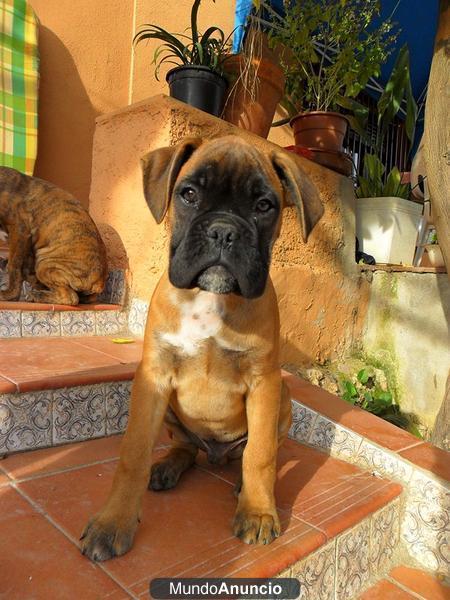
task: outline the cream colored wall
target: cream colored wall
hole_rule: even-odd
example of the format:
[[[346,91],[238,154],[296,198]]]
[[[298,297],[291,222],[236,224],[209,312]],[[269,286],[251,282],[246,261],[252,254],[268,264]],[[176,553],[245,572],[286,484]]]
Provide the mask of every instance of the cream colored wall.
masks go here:
[[[136,30],[142,23],[155,23],[172,31],[181,32],[189,26],[191,0],[168,1],[164,3],[145,0],[29,0],[40,21],[40,45],[39,144],[35,175],[51,181],[73,193],[87,206],[91,179],[92,145],[96,117],[167,90],[163,70],[160,82],[156,81],[151,61],[157,42],[143,42],[133,53],[131,41]],[[233,29],[234,0],[203,0],[200,8],[199,21],[201,30],[213,24],[229,32]]]

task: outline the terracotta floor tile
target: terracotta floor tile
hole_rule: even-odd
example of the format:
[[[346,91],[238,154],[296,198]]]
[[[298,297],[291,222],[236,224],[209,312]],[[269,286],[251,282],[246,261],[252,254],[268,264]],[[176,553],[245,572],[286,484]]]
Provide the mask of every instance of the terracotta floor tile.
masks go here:
[[[395,568],[390,572],[389,576],[406,588],[428,600],[448,600],[450,597],[450,588],[444,584],[435,577],[430,574],[420,570],[404,566],[400,566]]]
[[[359,600],[411,600],[416,597],[411,595],[392,583],[386,580],[382,580],[370,588],[359,597]]]
[[[53,305],[51,304],[40,303],[20,302],[0,301],[0,310],[25,310],[30,311],[28,310],[41,311],[53,311]]]
[[[415,444],[419,441],[415,436],[380,418],[368,412],[353,406],[334,395],[329,393],[317,386],[312,385],[290,374],[285,376],[285,380],[288,384],[293,398],[321,414],[384,447],[398,452]]]
[[[59,338],[48,338],[44,340],[36,338],[6,339],[0,342],[0,375],[12,380],[21,388],[22,383],[49,379],[58,375],[71,374],[96,368],[119,364],[118,360],[65,339]]]
[[[38,513],[12,487],[2,487],[0,491],[0,527],[1,533],[0,556],[1,571],[0,584],[0,597],[10,600],[61,598],[78,598],[89,599],[107,598],[117,600],[130,597],[96,565],[87,565],[77,548],[44,517]]]
[[[6,473],[0,471],[0,486],[8,485],[7,484],[11,481],[7,475]],[[1,467],[2,461],[0,461],[0,469]]]
[[[294,515],[319,528],[327,533],[328,537],[333,537],[345,529],[350,527],[400,494],[402,490],[401,486],[360,471],[357,467],[333,458],[313,449],[288,440],[280,449],[278,478],[276,489],[277,505],[282,509],[290,509]]]
[[[2,377],[0,377],[0,394],[14,393],[17,389],[16,385],[13,382],[6,379]]]
[[[175,574],[181,572],[194,576],[212,571],[223,574],[238,571],[242,573],[273,573],[322,543],[326,539],[322,534],[284,513],[286,531],[282,537],[270,546],[255,549],[234,538],[231,531],[231,524],[236,505],[232,486],[199,469],[191,469],[182,479],[174,490],[157,493],[148,491],[144,496],[143,516],[132,551],[123,557],[104,563],[104,568],[134,593],[145,593],[150,579],[163,573]],[[79,535],[88,517],[98,510],[108,493],[115,468],[115,463],[105,463],[77,470],[75,487],[73,473],[62,473],[21,483],[20,487],[61,526],[75,538]]]
[[[70,306],[57,304],[53,305],[53,310],[61,312],[62,311],[89,311],[120,310],[123,308],[121,305],[115,304],[104,304],[80,304],[76,306]]]
[[[60,312],[65,311],[84,311],[89,310],[93,311],[102,310],[121,310],[123,306],[115,304],[80,304],[77,306],[72,306],[56,304],[52,304],[28,302],[18,301],[20,302],[0,301],[0,310],[14,310],[37,311],[56,311]]]
[[[123,381],[133,380],[138,364],[139,363],[130,363],[126,364],[118,363],[111,356],[112,365],[71,372],[61,374],[42,376],[38,375],[30,379],[24,379],[19,382],[18,387],[21,392],[46,389],[56,389],[66,387],[72,387],[82,385],[89,385],[108,382]]]
[[[427,442],[425,442],[409,449],[401,451],[400,455],[420,467],[430,471],[436,475],[447,481],[450,481],[450,453],[442,449],[438,448]]]
[[[112,340],[114,336],[108,337],[91,336],[93,337],[71,338],[73,342],[96,351],[106,354],[126,363],[131,362],[140,362],[142,355],[143,341],[136,339],[133,343],[121,344],[114,343]]]
[[[28,452],[22,452],[10,455],[0,462],[0,485],[2,481],[1,476],[2,469],[11,479],[19,480],[31,477],[44,476],[69,469],[118,458],[123,435],[114,435],[109,437],[91,440]],[[165,429],[158,438],[155,449],[165,447],[170,443],[170,439]]]
[[[399,495],[402,490],[401,486],[362,472],[357,467],[331,457],[315,449],[302,445],[287,439],[279,450],[277,483],[275,490],[278,507],[287,511],[326,532],[329,537],[333,537],[343,530],[351,526]],[[216,466],[208,464],[204,453],[200,452],[197,458],[197,465],[218,477],[233,484],[237,481],[240,471],[240,461],[233,461],[224,466]]]
[[[119,454],[119,450],[122,437],[120,434],[106,438],[102,438],[28,452],[23,452],[10,455],[0,462],[0,468],[12,478],[18,480],[30,477],[45,475],[55,472],[100,461],[117,458]]]

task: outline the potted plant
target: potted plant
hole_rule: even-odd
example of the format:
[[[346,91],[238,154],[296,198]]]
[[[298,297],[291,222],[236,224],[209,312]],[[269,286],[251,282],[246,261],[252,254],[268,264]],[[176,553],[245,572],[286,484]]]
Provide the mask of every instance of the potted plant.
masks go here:
[[[191,11],[191,25],[188,30],[190,34],[173,34],[154,24],[144,24],[135,36],[132,43],[136,44],[147,39],[155,39],[164,42],[155,50],[152,62],[155,66],[155,76],[159,81],[159,73],[162,65],[167,64],[176,65],[165,75],[169,86],[171,96],[216,116],[220,115],[222,111],[227,87],[227,81],[223,76],[223,60],[228,48],[228,39],[220,28],[213,26],[209,27],[203,34],[198,31],[197,17],[201,0],[194,0]]]
[[[362,251],[373,256],[377,263],[412,264],[413,262],[419,224],[423,208],[422,204],[410,201],[410,184],[402,182],[402,175],[396,165],[385,177],[385,168],[380,159],[383,149],[383,143],[389,126],[393,121],[399,111],[403,101],[406,105],[405,126],[406,135],[412,145],[417,117],[417,106],[412,93],[409,68],[409,52],[406,44],[400,50],[389,79],[377,103],[377,129],[369,152],[365,153],[363,175],[358,177],[356,212],[356,235]]]
[[[229,89],[224,110],[224,120],[260,136],[266,138],[269,134],[276,108],[284,93],[285,78],[276,55],[269,47],[266,33],[261,28],[255,16],[251,14],[248,18],[244,39],[237,52],[226,57],[223,63],[224,72],[229,81]]]
[[[285,0],[283,17],[273,10],[268,1],[260,0],[269,17],[263,22],[270,28],[269,35],[271,47],[281,48],[281,64],[286,76],[285,97],[282,104],[287,111],[294,134],[296,145],[340,153],[349,122],[358,132],[357,112],[363,114],[366,110],[353,99],[364,89],[370,78],[379,75],[381,66],[390,54],[390,48],[396,37],[392,32],[394,26],[390,18],[377,26],[372,26],[373,21],[379,16],[380,4],[378,0],[304,0],[296,2]],[[337,111],[342,108],[353,111],[355,115],[344,115]]]

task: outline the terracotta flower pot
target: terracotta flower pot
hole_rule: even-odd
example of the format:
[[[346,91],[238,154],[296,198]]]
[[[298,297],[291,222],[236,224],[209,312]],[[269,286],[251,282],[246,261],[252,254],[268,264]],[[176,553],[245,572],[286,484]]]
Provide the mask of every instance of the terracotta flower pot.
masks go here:
[[[342,152],[343,148],[343,142],[348,126],[348,121],[345,116],[335,112],[331,112],[313,111],[315,112],[302,113],[292,118],[290,124],[293,130],[296,145],[303,146],[313,149],[313,148],[338,152]]]
[[[282,70],[272,62],[264,58],[253,59],[251,63],[254,73],[250,73],[248,85],[253,88],[252,92],[245,88],[245,79],[240,76],[246,64],[241,54],[229,56],[224,63],[224,70],[230,80],[229,95],[225,103],[224,120],[260,136],[266,138],[270,129],[278,102],[280,101],[284,91],[285,78]]]

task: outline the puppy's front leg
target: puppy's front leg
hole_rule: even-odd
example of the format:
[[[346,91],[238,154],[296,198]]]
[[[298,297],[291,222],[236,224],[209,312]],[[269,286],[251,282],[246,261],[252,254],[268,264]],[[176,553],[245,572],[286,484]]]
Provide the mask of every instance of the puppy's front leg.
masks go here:
[[[247,544],[258,543],[267,544],[280,535],[280,524],[275,505],[274,492],[278,443],[278,423],[280,406],[281,386],[281,372],[277,369],[259,379],[249,394],[246,401],[246,407],[248,431],[248,441],[243,454],[242,473],[242,486],[239,496],[237,509],[234,521],[234,534]]]
[[[24,231],[11,228],[8,235],[8,269],[9,281],[8,288],[0,292],[0,300],[11,301],[19,299],[23,280],[22,269],[27,256],[31,251],[31,239]]]
[[[89,521],[82,536],[82,553],[88,556],[91,560],[100,561],[124,554],[131,548],[140,516],[142,498],[148,486],[151,463],[151,453],[165,414],[171,390],[170,379],[167,373],[160,373],[151,362],[145,364],[145,358],[137,370],[131,394],[129,422],[121,447],[120,460],[114,478],[109,498],[101,511]]]

